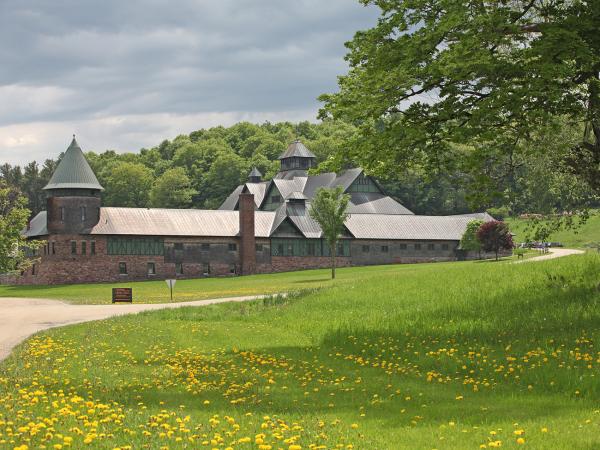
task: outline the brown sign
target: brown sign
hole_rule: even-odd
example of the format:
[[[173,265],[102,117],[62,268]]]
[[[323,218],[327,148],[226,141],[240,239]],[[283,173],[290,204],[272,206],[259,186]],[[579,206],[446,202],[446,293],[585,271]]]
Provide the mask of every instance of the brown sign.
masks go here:
[[[112,291],[112,303],[121,302],[127,302],[132,303],[132,288],[113,288]]]

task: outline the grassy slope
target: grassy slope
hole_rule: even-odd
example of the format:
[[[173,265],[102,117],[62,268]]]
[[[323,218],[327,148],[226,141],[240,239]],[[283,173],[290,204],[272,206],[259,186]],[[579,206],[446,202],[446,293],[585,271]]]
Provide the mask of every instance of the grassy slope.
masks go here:
[[[31,444],[60,445],[66,436],[73,439],[73,448],[80,448],[87,436],[90,447],[110,449],[130,444],[137,448],[262,448],[242,441],[260,439],[273,448],[308,448],[309,444],[360,449],[475,449],[501,442],[503,448],[518,448],[516,432],[522,432],[526,448],[589,449],[600,448],[600,355],[597,346],[600,335],[600,257],[588,254],[532,264],[511,265],[492,263],[405,266],[401,271],[377,273],[303,296],[284,299],[155,312],[47,331],[24,344],[0,367],[0,446],[9,448],[23,443],[35,425],[45,417],[56,431],[44,429],[31,437]]]
[[[320,288],[349,283],[355,283],[375,276],[394,275],[414,271],[414,265],[385,265],[337,269],[337,277],[335,281],[330,280],[330,269],[311,270],[254,276],[179,280],[175,286],[174,301],[188,301],[249,295],[273,294],[298,290]],[[46,286],[12,286],[0,285],[0,297],[37,298],[57,299],[79,304],[107,304],[111,302],[111,288],[116,287],[132,287],[135,303],[161,303],[170,301],[168,288],[165,281],[156,281]],[[439,271],[449,263],[419,264],[419,271]],[[533,252],[526,257],[539,255]],[[516,256],[505,260],[516,260]]]
[[[563,230],[555,233],[547,240],[551,242],[562,242],[567,248],[584,248],[588,243],[600,243],[600,211],[596,211],[595,215],[592,215],[586,223],[579,227],[567,230]],[[521,242],[527,240],[527,220],[511,218],[507,220],[511,229],[516,235],[515,242]]]

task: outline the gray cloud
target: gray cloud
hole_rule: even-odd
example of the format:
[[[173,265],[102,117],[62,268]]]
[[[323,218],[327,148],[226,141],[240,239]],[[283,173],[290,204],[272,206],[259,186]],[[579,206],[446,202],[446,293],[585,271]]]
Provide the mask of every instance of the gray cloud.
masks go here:
[[[112,142],[111,148],[132,150],[157,143],[148,139],[173,137],[156,135],[157,127],[165,132],[179,133],[206,126],[202,123],[189,124],[191,116],[211,124],[219,117],[226,123],[245,117],[254,120],[286,118],[313,119],[318,107],[316,95],[336,88],[336,76],[345,72],[343,44],[359,29],[365,29],[375,23],[377,10],[363,7],[354,0],[301,0],[286,2],[279,0],[105,0],[101,2],[93,0],[3,0],[0,6],[0,160],[23,161],[42,157],[42,148],[52,132],[82,126],[89,135],[96,135],[93,128],[114,133],[90,144],[97,148],[101,143]],[[56,142],[64,142],[68,136],[56,136]],[[137,145],[130,136],[139,137]],[[54,154],[64,149],[60,147],[53,150]],[[182,127],[176,126],[179,117]]]

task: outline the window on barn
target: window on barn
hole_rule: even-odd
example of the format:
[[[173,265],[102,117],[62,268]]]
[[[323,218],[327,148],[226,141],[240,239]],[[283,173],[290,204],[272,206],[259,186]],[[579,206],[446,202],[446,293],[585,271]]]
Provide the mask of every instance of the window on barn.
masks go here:
[[[263,245],[261,244],[256,244],[255,247],[255,251],[258,252],[262,252],[263,250]]]
[[[82,241],[81,244],[81,253],[82,255],[86,255],[87,253],[87,243],[86,241]]]
[[[174,250],[177,251],[183,251],[184,249],[184,244],[182,243],[175,243],[174,246]]]
[[[429,243],[427,246],[428,250],[435,250],[435,244],[433,243]]]
[[[81,221],[84,223],[87,217],[87,211],[85,206],[81,206],[80,209]]]
[[[210,244],[208,243],[202,243],[201,246],[201,251],[209,251],[210,249]]]
[[[151,276],[154,275],[156,275],[156,267],[154,262],[148,262],[147,265],[147,274]]]
[[[72,255],[76,255],[77,253],[77,242],[75,241],[71,241],[71,253]]]
[[[175,266],[175,271],[177,275],[183,275],[184,271],[183,268],[183,264],[181,263],[176,263]]]
[[[388,253],[389,251],[389,247],[387,245],[383,245],[382,247],[381,245],[381,252],[384,253]]]
[[[415,245],[414,243],[414,249],[417,250],[421,250],[421,245],[420,243],[416,243]]]
[[[52,250],[52,254],[55,255],[56,253],[56,248],[55,244],[57,243],[53,242],[52,242],[51,246]]]
[[[380,190],[370,177],[363,175],[365,174],[360,174],[357,178],[351,185],[348,189],[348,192],[370,192],[379,193]]]
[[[64,222],[65,218],[65,209],[64,207],[60,207],[59,209],[60,215],[60,221],[63,222]]]
[[[38,265],[34,264],[32,266],[32,275],[34,275],[35,277],[37,270],[37,266]]]
[[[208,263],[203,263],[203,268],[202,268],[204,277],[205,276],[208,276],[210,273],[210,264]]]
[[[237,249],[237,244],[233,243],[229,243],[231,244],[228,244],[228,250],[231,251],[236,251]]]
[[[401,250],[405,250],[407,249],[407,245],[406,243],[403,243],[399,244],[399,249]]]
[[[127,275],[127,264],[124,262],[119,262],[119,274],[122,275]]]
[[[95,255],[96,253],[96,243],[95,241],[91,241],[90,244],[90,253],[91,255]]]
[[[363,245],[362,248],[363,253],[368,253],[370,250],[370,246],[368,245]]]
[[[109,237],[107,244],[107,253],[110,255],[134,255],[157,256],[164,256],[164,243],[162,239],[156,238],[135,238],[113,237]],[[184,244],[180,244],[182,250]]]
[[[232,274],[236,274],[236,266],[235,264],[231,264],[230,267],[230,273]]]
[[[442,244],[441,246],[442,250],[447,250],[449,249],[449,245],[447,244]]]

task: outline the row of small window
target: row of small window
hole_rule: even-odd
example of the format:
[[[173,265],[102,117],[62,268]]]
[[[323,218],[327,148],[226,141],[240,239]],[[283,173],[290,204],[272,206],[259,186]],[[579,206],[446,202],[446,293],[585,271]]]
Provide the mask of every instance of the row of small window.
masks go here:
[[[86,206],[81,206],[80,209],[80,216],[81,222],[85,222],[87,218],[87,210]],[[60,217],[60,221],[63,222],[65,221],[65,207],[60,207],[59,210]]]
[[[371,245],[362,245],[362,253],[369,253],[371,249]],[[383,254],[389,252],[389,245],[381,245],[380,249]],[[436,249],[436,245],[433,243],[427,243],[427,250],[431,251]],[[397,246],[401,250],[408,250],[408,244],[402,243]],[[415,250],[422,250],[422,244],[420,243],[413,244]],[[440,245],[441,250],[449,250],[449,245],[445,243]]]
[[[152,276],[156,275],[156,264],[153,262],[147,262],[147,275]],[[128,268],[126,262],[119,262],[119,267],[118,265],[120,275],[128,275]],[[176,275],[184,275],[184,267],[183,263],[175,263],[175,271]],[[211,268],[209,263],[202,263],[202,271],[203,275],[208,276],[211,272]],[[229,268],[230,269],[230,273],[235,274],[236,272],[236,264],[231,264]]]
[[[83,255],[88,255],[88,241],[81,241],[78,246],[78,241],[71,241],[71,254],[74,255],[80,254]],[[96,241],[89,241],[89,255],[96,255]],[[54,247],[53,250],[53,255],[54,253]]]
[[[330,248],[324,240],[318,239],[288,239],[274,238],[271,242],[271,252],[272,256],[330,256]],[[347,240],[340,240],[335,251],[337,256],[350,256],[350,242]]]
[[[209,243],[202,243],[200,246],[201,251],[210,251],[210,248],[211,244]],[[182,243],[175,243],[174,246],[174,250],[177,251],[183,251],[184,249],[184,244]],[[228,246],[228,250],[231,251],[237,251],[237,244],[235,243],[229,243]],[[257,248],[258,250],[258,245]]]

